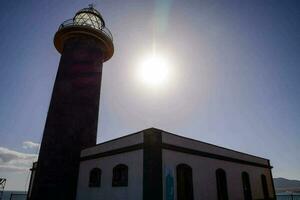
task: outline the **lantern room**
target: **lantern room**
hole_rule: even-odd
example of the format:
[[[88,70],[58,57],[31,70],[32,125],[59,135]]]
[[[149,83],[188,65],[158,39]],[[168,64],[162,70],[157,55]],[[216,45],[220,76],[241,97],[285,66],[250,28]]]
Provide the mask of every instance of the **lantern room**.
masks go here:
[[[94,38],[100,42],[104,57],[103,56],[103,61],[109,60],[112,56],[114,52],[113,39],[112,34],[106,26],[104,20],[99,11],[94,8],[92,4],[88,8],[84,8],[78,11],[73,18],[65,21],[59,26],[58,30],[55,35],[54,40],[54,45],[58,51],[58,52],[62,53],[64,47],[64,43],[71,37],[76,37],[82,35],[89,36]]]

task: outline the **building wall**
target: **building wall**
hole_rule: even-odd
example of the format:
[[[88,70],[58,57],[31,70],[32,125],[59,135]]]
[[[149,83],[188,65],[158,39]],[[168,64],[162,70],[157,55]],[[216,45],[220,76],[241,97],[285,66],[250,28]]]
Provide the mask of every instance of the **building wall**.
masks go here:
[[[164,132],[163,131],[162,138],[162,142],[165,143],[188,148],[200,151],[202,151],[229,157],[258,163],[266,165],[268,165],[268,160],[266,159],[236,151],[217,146],[210,144],[194,140],[176,135]]]
[[[229,200],[240,200],[244,199],[243,195],[242,178],[241,176],[243,171],[247,172],[249,175],[253,199],[263,199],[263,192],[261,180],[261,175],[264,174],[267,179],[269,194],[272,199],[274,193],[272,185],[272,181],[269,160],[198,141],[163,132],[160,135],[160,130],[152,129],[147,130],[100,144],[82,151],[77,194],[77,200],[96,199],[123,200],[128,199],[132,200],[139,199],[166,199],[166,174],[170,172],[173,174],[174,194],[176,200],[176,166],[183,163],[189,165],[193,171],[194,200],[217,200],[216,169],[221,168],[226,171]],[[112,187],[112,182],[113,168],[119,164],[126,164],[128,167],[128,187]],[[101,188],[91,188],[88,186],[89,180],[89,171],[96,167],[102,169]]]
[[[188,165],[192,168],[193,172],[194,199],[201,200],[201,199],[206,200],[217,200],[217,192],[216,177],[215,172],[218,168],[222,168],[226,171],[229,200],[240,200],[244,198],[243,193],[241,173],[244,171],[248,172],[250,178],[250,182],[252,191],[252,195],[253,199],[263,199],[263,194],[261,182],[261,174],[266,175],[270,197],[273,197],[273,193],[270,170],[267,168],[258,167],[225,161],[193,155],[188,154],[164,149],[162,154],[163,166],[163,195],[166,200],[166,178],[167,171],[171,171],[173,175],[174,179],[175,199],[176,200],[176,165],[183,163]]]
[[[103,157],[91,160],[81,161],[80,166],[78,183],[77,196],[76,200],[100,200],[98,199],[121,200],[127,199],[134,200],[139,200],[143,199],[143,150],[138,150],[125,153],[118,154],[111,156]],[[128,187],[112,187],[112,182],[113,168],[119,164],[124,164],[128,166]],[[102,171],[101,183],[101,187],[91,188],[88,186],[89,180],[89,173],[91,169],[96,167],[100,168]]]
[[[141,132],[133,134],[126,136],[113,140],[95,145],[95,146],[85,149],[81,151],[81,157],[83,157],[95,154],[109,151],[125,147],[138,144],[143,143],[143,133]]]

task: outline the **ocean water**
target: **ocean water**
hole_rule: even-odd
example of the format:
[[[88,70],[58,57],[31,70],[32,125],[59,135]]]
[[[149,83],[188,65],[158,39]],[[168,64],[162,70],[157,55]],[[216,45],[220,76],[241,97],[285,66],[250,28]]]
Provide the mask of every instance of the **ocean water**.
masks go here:
[[[22,191],[4,191],[3,194],[2,200],[26,200],[27,195],[26,192]]]
[[[284,193],[277,193],[277,200],[300,200],[300,193],[293,193],[293,194],[286,192],[282,192]]]
[[[277,196],[277,200],[300,200],[300,195],[295,196],[287,195],[279,195],[281,196]]]

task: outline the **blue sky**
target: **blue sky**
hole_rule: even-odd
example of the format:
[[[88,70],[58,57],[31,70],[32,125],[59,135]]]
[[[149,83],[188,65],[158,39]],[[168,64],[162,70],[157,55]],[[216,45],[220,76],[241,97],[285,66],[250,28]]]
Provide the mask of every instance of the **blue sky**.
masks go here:
[[[147,1],[135,0],[121,1],[95,0],[96,7],[102,14],[114,37],[115,53],[111,60],[104,64],[103,80],[101,93],[98,142],[105,141],[150,127],[154,127],[188,137],[268,158],[274,167],[273,176],[294,179],[300,179],[300,157],[299,153],[300,137],[300,77],[300,1],[259,0],[249,1],[230,0],[222,1],[183,1],[175,0]],[[25,190],[29,163],[36,153],[41,140],[52,89],[60,57],[53,45],[53,37],[60,23],[67,19],[72,18],[75,12],[91,3],[83,0],[21,1],[12,0],[1,3],[0,56],[0,167],[0,177],[8,177],[7,189]],[[161,88],[151,89],[144,86],[133,75],[140,59],[151,51],[154,43],[157,51],[169,57],[173,74],[168,84]]]

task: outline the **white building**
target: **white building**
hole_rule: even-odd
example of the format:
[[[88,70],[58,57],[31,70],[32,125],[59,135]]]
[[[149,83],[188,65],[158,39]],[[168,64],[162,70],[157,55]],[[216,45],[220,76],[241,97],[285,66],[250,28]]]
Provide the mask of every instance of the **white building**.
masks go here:
[[[160,199],[169,200],[224,200],[228,199],[232,200],[265,199],[276,199],[272,176],[270,163],[268,159],[258,157],[213,145],[165,132],[154,128],[150,128],[139,132],[96,145],[96,146],[82,150],[77,190],[77,200],[94,200],[98,199],[113,200],[149,200],[156,200]]]

